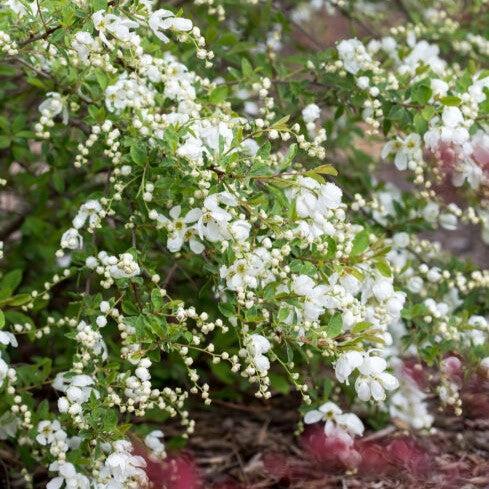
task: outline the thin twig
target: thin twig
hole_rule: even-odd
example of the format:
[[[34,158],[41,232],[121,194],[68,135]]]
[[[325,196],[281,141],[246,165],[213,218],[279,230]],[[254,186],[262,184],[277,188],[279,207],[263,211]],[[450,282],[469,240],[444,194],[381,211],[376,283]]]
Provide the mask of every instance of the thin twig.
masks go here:
[[[34,35],[30,37],[25,41],[19,44],[19,47],[22,48],[30,44],[39,40],[47,39],[49,36],[58,30],[63,26],[59,25],[58,25],[56,26],[46,30],[45,32]]]
[[[172,280],[174,274],[178,267],[178,263],[174,263],[170,269],[167,274],[164,282],[162,286],[163,289],[166,289],[171,281],[171,278]]]

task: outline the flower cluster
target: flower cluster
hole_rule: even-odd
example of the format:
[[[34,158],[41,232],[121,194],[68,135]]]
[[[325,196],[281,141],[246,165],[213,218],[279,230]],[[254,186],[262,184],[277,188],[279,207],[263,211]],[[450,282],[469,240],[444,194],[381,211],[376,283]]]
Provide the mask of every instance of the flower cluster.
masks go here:
[[[480,225],[489,243],[489,76],[483,68],[487,60],[487,22],[467,26],[464,18],[481,14],[478,1],[454,21],[434,3],[411,22],[386,27],[368,39],[343,39],[327,50],[310,33],[314,15],[346,16],[370,33],[369,22],[382,14],[378,2],[331,0],[304,2],[284,12],[274,2],[265,21],[254,1],[184,2],[181,12],[154,7],[152,1],[126,2],[70,1],[61,10],[54,0],[37,5],[11,0],[3,4],[0,19],[0,50],[8,80],[0,92],[0,147],[7,163],[1,177],[0,216],[0,437],[19,449],[15,459],[25,465],[24,478],[41,464],[49,470],[48,489],[121,489],[147,486],[146,459],[138,454],[144,446],[150,459],[161,460],[172,443],[162,425],[169,417],[179,419],[185,439],[196,430],[188,405],[194,396],[207,405],[239,388],[264,400],[295,388],[303,400],[304,424],[323,422],[326,437],[339,438],[348,448],[364,431],[363,419],[382,411],[409,429],[430,430],[434,420],[427,390],[430,386],[444,406],[462,413],[462,368],[487,367],[489,355],[488,271],[455,257],[423,232],[451,232],[463,225]],[[392,162],[403,177],[396,186],[375,169],[383,161]],[[433,366],[429,385],[417,377]]]

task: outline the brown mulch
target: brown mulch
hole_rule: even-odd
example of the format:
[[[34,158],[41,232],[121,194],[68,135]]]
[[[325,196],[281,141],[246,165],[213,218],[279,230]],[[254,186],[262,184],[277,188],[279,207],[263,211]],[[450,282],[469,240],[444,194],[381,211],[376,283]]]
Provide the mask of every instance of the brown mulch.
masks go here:
[[[334,449],[325,454],[313,452],[319,445],[306,446],[303,435],[296,435],[294,431],[299,420],[296,400],[288,397],[279,397],[269,403],[217,403],[209,410],[193,412],[193,417],[197,422],[195,434],[191,437],[185,450],[199,475],[200,484],[177,485],[174,489],[193,489],[199,487],[218,489],[251,489],[266,488],[273,489],[386,488],[489,488],[489,419],[471,419],[440,414],[435,421],[435,433],[422,436],[408,433],[400,428],[391,425],[377,432],[367,432],[359,447],[364,461],[355,469],[334,459]],[[168,435],[177,434],[176,427],[165,430]]]

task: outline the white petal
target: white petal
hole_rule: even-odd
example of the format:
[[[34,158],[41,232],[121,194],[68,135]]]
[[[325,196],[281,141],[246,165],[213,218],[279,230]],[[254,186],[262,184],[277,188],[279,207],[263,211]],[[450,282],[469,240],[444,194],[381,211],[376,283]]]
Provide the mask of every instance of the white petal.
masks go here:
[[[323,413],[318,410],[314,410],[307,412],[304,417],[304,423],[307,424],[313,424],[319,422],[323,417]]]
[[[369,400],[371,395],[368,381],[362,378],[358,378],[355,384],[355,388],[357,392],[359,399],[363,401],[367,401]]]
[[[387,372],[382,372],[382,373],[378,375],[378,377],[382,383],[383,387],[389,391],[397,389],[399,386],[399,382],[397,378],[393,375]]]
[[[254,358],[255,367],[261,372],[266,372],[270,368],[270,364],[269,360],[266,356],[262,355],[256,355]]]
[[[367,376],[377,374],[385,370],[387,364],[385,360],[381,357],[375,356],[365,358],[361,366],[359,366],[359,370],[362,374]]]
[[[336,416],[336,420],[338,424],[344,427],[349,432],[356,435],[361,436],[364,430],[364,426],[360,419],[355,414],[351,413],[344,413]]]
[[[370,383],[370,388],[372,396],[376,401],[380,401],[385,399],[385,392],[382,386],[379,381],[373,380]]]
[[[198,221],[202,215],[202,211],[198,208],[194,208],[188,212],[184,218],[184,222],[188,224],[188,223],[192,223]]]
[[[62,485],[64,480],[63,478],[58,476],[49,481],[46,486],[46,489],[59,489]]]

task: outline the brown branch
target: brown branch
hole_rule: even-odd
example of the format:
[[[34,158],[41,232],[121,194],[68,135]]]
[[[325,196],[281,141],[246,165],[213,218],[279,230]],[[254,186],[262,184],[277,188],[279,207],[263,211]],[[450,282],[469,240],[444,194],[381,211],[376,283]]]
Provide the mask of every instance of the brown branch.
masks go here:
[[[19,48],[22,48],[36,41],[46,39],[52,34],[58,30],[62,27],[61,25],[57,25],[47,30],[43,33],[38,34],[31,36],[25,41],[19,44]]]

